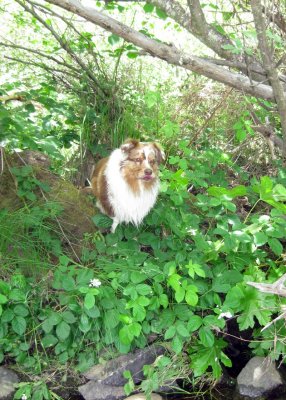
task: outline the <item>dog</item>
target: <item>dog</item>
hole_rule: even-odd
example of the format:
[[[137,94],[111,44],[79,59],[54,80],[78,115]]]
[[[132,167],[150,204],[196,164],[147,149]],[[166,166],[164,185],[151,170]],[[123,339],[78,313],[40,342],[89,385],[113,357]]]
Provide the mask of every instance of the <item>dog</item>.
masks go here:
[[[99,161],[95,166],[91,179],[91,183],[92,191],[97,200],[97,206],[101,212],[107,215],[113,219],[111,232],[114,233],[118,224],[125,223],[131,223],[138,227],[144,218],[155,204],[159,190],[159,165],[164,159],[164,152],[160,148],[158,144],[153,142],[143,142],[133,139],[129,139],[121,145],[121,147],[113,151],[110,156]]]

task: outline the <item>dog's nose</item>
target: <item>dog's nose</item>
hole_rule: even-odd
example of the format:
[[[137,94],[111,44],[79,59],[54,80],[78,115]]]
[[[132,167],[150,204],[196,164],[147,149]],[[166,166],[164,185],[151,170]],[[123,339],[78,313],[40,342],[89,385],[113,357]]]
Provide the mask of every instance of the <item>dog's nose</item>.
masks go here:
[[[148,169],[150,168],[144,170],[145,175],[152,175],[152,171],[153,173],[152,169]]]

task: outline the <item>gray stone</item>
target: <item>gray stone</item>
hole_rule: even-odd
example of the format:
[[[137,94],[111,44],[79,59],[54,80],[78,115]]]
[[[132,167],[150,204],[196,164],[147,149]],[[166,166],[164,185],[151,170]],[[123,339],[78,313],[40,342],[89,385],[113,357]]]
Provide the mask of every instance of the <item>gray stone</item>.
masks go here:
[[[252,398],[257,398],[270,395],[275,392],[275,394],[284,388],[284,383],[279,373],[276,368],[274,363],[268,358],[260,357],[256,356],[250,360],[240,373],[237,378],[237,392],[239,396],[247,397]]]
[[[147,399],[145,395],[143,394],[137,394],[130,396],[125,399],[126,400],[145,400]],[[163,400],[162,396],[161,396],[157,394],[153,394],[152,392],[151,396],[151,400]]]
[[[104,385],[104,384],[92,381],[89,381],[87,384],[83,385],[78,388],[79,393],[83,396],[85,400],[122,400],[124,399],[126,395],[124,391],[123,387],[116,386]]]
[[[167,381],[157,389],[155,390],[159,393],[164,394],[181,393],[182,393],[179,386],[176,382],[177,381]]]
[[[135,383],[141,382],[144,378],[142,370],[143,366],[146,365],[152,364],[158,356],[163,354],[166,350],[162,347],[153,345],[146,348],[137,350],[134,353],[130,353],[126,355],[120,356],[101,365],[97,365],[88,370],[84,375],[87,379],[99,382],[105,385],[122,386],[128,381],[123,377],[123,373],[126,369],[130,371]]]
[[[15,391],[15,386],[19,381],[18,376],[12,371],[4,367],[0,367],[0,400],[11,400]]]

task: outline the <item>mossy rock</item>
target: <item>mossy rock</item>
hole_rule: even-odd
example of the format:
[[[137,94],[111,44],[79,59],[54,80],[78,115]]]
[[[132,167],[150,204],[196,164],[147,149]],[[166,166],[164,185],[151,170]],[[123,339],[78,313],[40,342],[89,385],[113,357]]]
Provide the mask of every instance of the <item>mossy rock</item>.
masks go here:
[[[78,189],[71,183],[61,178],[50,170],[50,162],[47,156],[39,152],[29,150],[19,153],[15,153],[11,155],[5,154],[2,164],[3,168],[0,178],[0,209],[4,208],[13,211],[17,210],[25,206],[25,201],[17,195],[17,182],[14,175],[11,172],[11,168],[15,167],[19,168],[29,164],[32,168],[34,177],[49,186],[49,191],[43,191],[39,189],[33,192],[37,195],[36,203],[41,204],[46,201],[58,203],[62,209],[62,211],[55,221],[62,235],[62,242],[67,247],[72,247],[72,253],[80,254],[82,244],[85,234],[95,232],[96,228],[91,219],[97,211],[91,199],[85,194]]]

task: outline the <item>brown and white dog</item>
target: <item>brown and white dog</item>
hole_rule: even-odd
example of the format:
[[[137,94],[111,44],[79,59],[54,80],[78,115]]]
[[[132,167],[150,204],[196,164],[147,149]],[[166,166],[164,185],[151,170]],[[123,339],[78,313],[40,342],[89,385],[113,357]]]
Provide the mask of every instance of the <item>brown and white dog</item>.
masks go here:
[[[141,223],[144,218],[155,204],[159,189],[158,166],[164,158],[164,153],[156,143],[148,142],[140,142],[137,140],[129,139],[119,148],[113,151],[110,156],[101,160],[96,165],[91,180],[92,190],[97,199],[97,205],[101,212],[110,216],[113,220],[111,231],[114,232],[118,224],[123,223],[131,223],[137,226]]]

